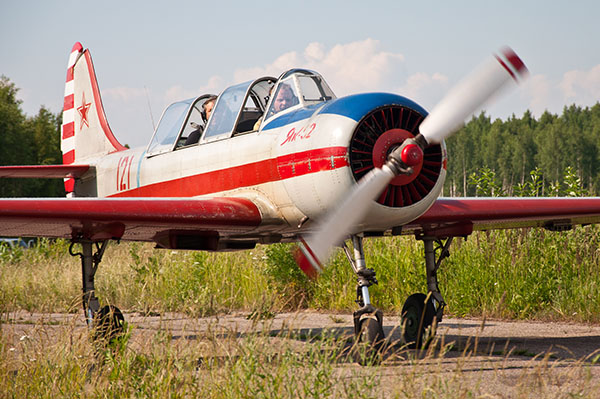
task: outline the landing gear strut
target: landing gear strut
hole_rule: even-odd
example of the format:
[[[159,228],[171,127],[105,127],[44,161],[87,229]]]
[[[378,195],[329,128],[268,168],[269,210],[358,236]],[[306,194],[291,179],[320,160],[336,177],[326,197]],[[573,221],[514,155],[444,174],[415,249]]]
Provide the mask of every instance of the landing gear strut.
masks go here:
[[[356,302],[361,308],[353,313],[354,327],[356,344],[364,344],[365,348],[358,348],[355,357],[359,363],[364,364],[376,361],[384,344],[385,336],[383,330],[383,314],[381,310],[375,308],[371,303],[368,288],[372,285],[377,283],[376,274],[374,270],[366,267],[363,246],[363,235],[352,235],[354,257],[350,252],[347,246],[343,243],[343,249],[353,269],[357,276],[357,297]]]
[[[444,243],[439,239],[435,237],[423,236],[418,236],[417,239],[422,240],[424,244],[428,294],[417,293],[408,297],[403,307],[401,323],[403,328],[402,332],[404,341],[411,348],[420,349],[428,345],[431,340],[435,336],[437,324],[442,321],[443,310],[446,305],[445,301],[439,290],[439,286],[437,276],[437,272],[442,260],[449,256],[449,248],[452,242],[453,237],[447,238]],[[437,246],[434,249],[434,242]]]
[[[122,313],[117,307],[110,305],[100,308],[99,300],[95,295],[94,279],[98,266],[101,261],[108,242],[109,241],[96,242],[85,240],[73,240],[69,248],[69,252],[71,256],[80,256],[82,265],[83,293],[82,297],[84,313],[86,320],[89,329],[93,331],[93,338],[98,341],[99,340],[111,341],[122,333],[123,329],[124,318]],[[81,244],[82,252],[74,252],[74,245],[77,243]]]

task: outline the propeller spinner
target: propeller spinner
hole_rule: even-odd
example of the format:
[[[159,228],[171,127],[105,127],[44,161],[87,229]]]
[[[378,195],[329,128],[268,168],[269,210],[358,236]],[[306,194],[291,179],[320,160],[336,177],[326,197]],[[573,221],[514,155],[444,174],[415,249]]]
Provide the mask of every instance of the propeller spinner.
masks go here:
[[[452,134],[463,124],[466,119],[512,81],[518,82],[527,75],[527,68],[513,50],[506,47],[455,86],[431,112],[420,125],[418,134],[415,138],[406,140],[390,154],[386,163],[380,168],[374,168],[360,180],[341,206],[325,218],[314,233],[306,237],[301,237],[300,250],[295,254],[298,265],[310,277],[316,277],[322,270],[322,265],[329,257],[334,247],[339,244],[351,233],[352,227],[361,221],[368,210],[370,203],[377,197],[393,178],[401,174],[412,174],[412,168],[423,162],[423,150],[430,144],[439,143]]]

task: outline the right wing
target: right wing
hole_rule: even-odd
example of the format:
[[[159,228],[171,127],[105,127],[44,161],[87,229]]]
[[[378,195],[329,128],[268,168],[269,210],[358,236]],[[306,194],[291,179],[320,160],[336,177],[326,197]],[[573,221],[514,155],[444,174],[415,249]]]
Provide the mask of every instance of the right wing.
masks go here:
[[[540,227],[557,231],[570,229],[575,225],[580,225],[600,223],[600,198],[549,197],[521,198],[507,198],[496,197],[492,198],[439,198],[427,212],[415,220],[402,227],[402,234],[418,234],[439,237],[466,236],[475,230],[510,229],[515,228]]]

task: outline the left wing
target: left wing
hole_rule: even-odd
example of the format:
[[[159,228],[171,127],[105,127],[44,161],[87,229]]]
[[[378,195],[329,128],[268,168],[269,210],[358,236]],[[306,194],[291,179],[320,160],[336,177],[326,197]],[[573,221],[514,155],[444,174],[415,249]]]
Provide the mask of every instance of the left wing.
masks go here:
[[[546,198],[539,198],[439,198],[428,211],[417,219],[402,227],[402,234],[409,234],[413,233],[436,237],[466,236],[477,230],[501,229],[531,227],[541,227],[557,231],[570,229],[575,225],[582,225],[600,222],[600,198]]]
[[[142,241],[153,241],[164,247],[173,248],[179,247],[174,241],[186,237],[190,240],[212,240],[205,249],[216,249],[209,246],[216,245],[219,237],[249,232],[255,230],[261,222],[261,215],[256,205],[249,200],[241,198],[180,199],[166,198],[118,198],[76,198],[20,199],[0,199],[0,236],[32,236],[90,240],[95,241],[110,239],[116,239]],[[180,248],[185,244],[178,241]]]

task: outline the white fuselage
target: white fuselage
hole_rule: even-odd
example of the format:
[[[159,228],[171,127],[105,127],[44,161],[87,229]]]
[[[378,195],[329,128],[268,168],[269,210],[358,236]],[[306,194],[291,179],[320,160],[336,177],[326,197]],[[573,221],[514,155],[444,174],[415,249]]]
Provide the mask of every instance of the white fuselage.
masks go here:
[[[357,122],[345,116],[332,114],[321,114],[317,111],[312,116],[283,125],[207,143],[203,143],[148,157],[143,149],[120,151],[87,162],[95,166],[96,178],[86,181],[85,175],[75,188],[76,196],[121,197],[242,197],[252,200],[258,207],[261,213],[263,229],[283,233],[298,233],[301,222],[318,220],[327,210],[333,209],[341,202],[356,183],[349,168],[348,146]],[[373,202],[365,220],[357,227],[357,231],[384,231],[411,221],[426,211],[441,192],[445,175],[444,168],[434,188],[420,202],[401,208],[392,208]],[[309,229],[312,223],[306,223],[304,227]]]

